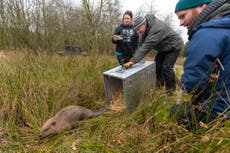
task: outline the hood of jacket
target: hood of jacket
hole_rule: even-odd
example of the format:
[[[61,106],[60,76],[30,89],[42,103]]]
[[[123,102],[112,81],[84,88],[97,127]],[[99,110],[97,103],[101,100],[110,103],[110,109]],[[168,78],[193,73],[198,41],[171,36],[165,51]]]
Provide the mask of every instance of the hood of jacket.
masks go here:
[[[226,25],[230,23],[225,23],[225,21],[220,21],[222,20],[216,22],[215,19],[223,18],[224,17],[230,15],[230,1],[228,0],[217,0],[207,5],[207,6],[198,16],[193,23],[189,30],[188,29],[189,40],[191,40],[191,38],[196,31],[202,27],[212,26],[215,25],[215,27],[228,28],[228,25]],[[208,24],[205,23],[207,22]]]
[[[199,28],[210,28],[208,27],[217,28],[222,28],[229,29],[230,31],[230,14],[224,17],[219,19],[215,19],[208,22],[206,22],[200,25]]]

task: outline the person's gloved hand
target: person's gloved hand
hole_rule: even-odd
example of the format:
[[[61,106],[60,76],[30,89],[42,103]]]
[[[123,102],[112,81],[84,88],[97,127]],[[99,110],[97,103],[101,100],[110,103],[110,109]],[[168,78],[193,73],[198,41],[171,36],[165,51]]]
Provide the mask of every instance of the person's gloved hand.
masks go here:
[[[130,61],[130,62],[125,63],[124,66],[126,68],[130,68],[134,63]]]

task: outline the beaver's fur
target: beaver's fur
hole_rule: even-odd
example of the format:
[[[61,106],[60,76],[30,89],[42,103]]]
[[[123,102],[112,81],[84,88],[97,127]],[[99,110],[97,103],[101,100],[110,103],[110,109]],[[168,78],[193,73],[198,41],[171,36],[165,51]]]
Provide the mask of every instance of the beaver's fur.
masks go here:
[[[39,137],[42,138],[52,135],[60,133],[63,130],[68,130],[75,126],[77,122],[77,121],[89,118],[93,116],[93,114],[91,110],[83,107],[74,105],[70,105],[62,109],[54,116],[47,120],[40,130]]]

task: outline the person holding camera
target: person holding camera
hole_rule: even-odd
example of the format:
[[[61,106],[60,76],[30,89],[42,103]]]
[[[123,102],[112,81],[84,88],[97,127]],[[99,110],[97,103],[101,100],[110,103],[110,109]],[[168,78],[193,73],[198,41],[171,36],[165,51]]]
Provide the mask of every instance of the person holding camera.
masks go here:
[[[127,62],[132,58],[135,51],[137,49],[139,36],[138,35],[136,31],[134,30],[132,22],[133,15],[131,11],[127,10],[123,15],[123,17],[121,25],[118,27],[116,29],[112,38],[112,43],[115,44],[116,44],[116,50],[115,54],[118,60],[120,65],[122,65]]]

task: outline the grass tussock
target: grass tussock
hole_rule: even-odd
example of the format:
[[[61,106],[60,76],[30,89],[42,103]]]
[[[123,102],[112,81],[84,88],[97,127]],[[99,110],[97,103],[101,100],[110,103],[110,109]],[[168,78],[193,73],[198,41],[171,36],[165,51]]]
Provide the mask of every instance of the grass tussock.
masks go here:
[[[96,110],[106,106],[105,101],[104,89],[102,79],[102,72],[114,67],[118,64],[115,57],[106,55],[91,55],[86,57],[78,56],[61,56],[45,54],[37,56],[27,53],[25,54],[15,54],[6,55],[0,63],[0,148],[0,152],[92,152],[109,153],[165,152],[229,152],[230,148],[230,122],[222,122],[218,120],[204,126],[194,132],[189,132],[184,128],[176,124],[174,120],[169,117],[169,108],[171,104],[175,104],[177,96],[169,96],[164,95],[162,90],[155,90],[151,92],[150,97],[141,100],[141,102],[136,111],[131,114],[124,111],[111,110],[100,116],[85,120],[79,122],[77,127],[69,131],[65,131],[53,137],[38,140],[38,133],[39,129],[46,120],[64,107],[72,104],[79,105]]]

